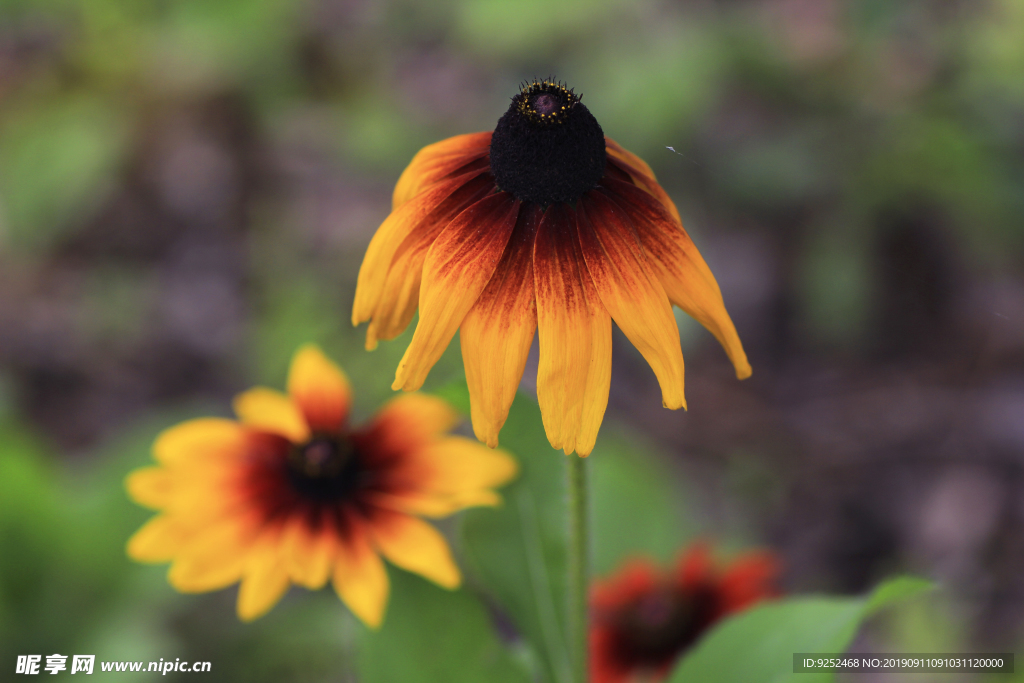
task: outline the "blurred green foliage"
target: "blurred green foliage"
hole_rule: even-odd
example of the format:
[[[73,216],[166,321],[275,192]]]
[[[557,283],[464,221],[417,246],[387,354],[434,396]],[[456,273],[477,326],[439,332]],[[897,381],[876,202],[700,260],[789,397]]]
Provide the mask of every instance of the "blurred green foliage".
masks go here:
[[[312,148],[343,174],[388,186],[420,146],[451,134],[491,128],[520,79],[553,74],[575,86],[609,134],[652,163],[696,236],[733,217],[788,237],[808,338],[825,346],[856,347],[878,296],[872,251],[880,213],[909,206],[937,207],[965,268],[1012,273],[1024,244],[1024,78],[1024,1],[998,0],[953,22],[936,19],[925,4],[856,0],[836,4],[838,16],[809,28],[767,3],[662,3],[649,0],[370,2],[71,0],[5,0],[0,6],[0,276],[68,252],[120,188],[144,178],[155,124],[217,94],[240,100],[260,146],[250,165],[292,146]],[[5,667],[18,653],[93,652],[103,659],[187,658],[213,661],[218,680],[415,680],[473,680],[499,669],[560,680],[564,672],[561,457],[544,440],[535,404],[520,396],[501,438],[523,461],[523,478],[508,488],[503,509],[472,511],[462,519],[460,549],[470,571],[467,589],[449,595],[391,568],[394,591],[388,622],[380,634],[365,634],[329,593],[310,595],[298,590],[259,623],[244,627],[233,618],[233,589],[210,596],[178,596],[165,584],[162,568],[133,566],[124,557],[123,543],[148,514],[126,501],[123,475],[147,461],[153,434],[180,418],[228,410],[207,397],[150,405],[131,423],[104,426],[102,439],[74,453],[58,453],[52,435],[35,432],[23,414],[4,414],[0,423],[0,659]],[[236,390],[257,382],[280,387],[290,355],[301,342],[318,341],[347,369],[357,390],[356,418],[366,417],[391,394],[388,385],[412,330],[368,355],[348,320],[355,273],[373,221],[334,242],[312,233],[275,187],[247,205],[246,326],[235,347]],[[644,438],[607,424],[593,460],[595,569],[603,575],[634,552],[668,561],[701,526],[686,507],[688,492]],[[83,298],[87,332],[102,350],[144,336],[160,274],[143,266],[108,267],[70,283]],[[431,374],[427,389],[447,386],[461,371],[455,343]],[[454,614],[452,636],[428,650],[417,629],[441,630],[436,611]],[[813,604],[842,611],[845,638],[863,613],[863,600]],[[438,663],[424,668],[389,653],[402,649]],[[486,629],[496,613],[512,623],[508,633]],[[728,635],[718,635],[701,657],[710,657]]]
[[[869,596],[858,598],[814,597],[793,598],[780,602],[758,606],[729,619],[696,646],[674,670],[669,680],[676,683],[695,680],[740,683],[748,681],[809,681],[813,683],[828,683],[836,678],[832,673],[793,673],[793,653],[841,653],[846,651],[863,620],[879,610],[922,593],[932,587],[927,581],[902,576],[879,585]]]

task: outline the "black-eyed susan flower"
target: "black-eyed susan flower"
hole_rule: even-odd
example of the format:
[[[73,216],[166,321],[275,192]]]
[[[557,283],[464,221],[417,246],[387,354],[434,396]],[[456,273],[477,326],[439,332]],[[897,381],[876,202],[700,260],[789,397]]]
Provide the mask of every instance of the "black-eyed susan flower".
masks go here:
[[[392,212],[371,240],[360,271],[353,312],[354,325],[368,320],[367,349],[404,331],[418,307],[420,318],[411,342],[397,370],[393,389],[417,390],[458,329],[470,393],[473,429],[479,439],[494,447],[523,372],[534,334],[539,336],[538,398],[547,435],[553,447],[584,455],[591,453],[608,402],[612,319],[649,362],[661,386],[665,408],[685,407],[683,358],[672,303],[680,307],[710,330],[725,348],[740,379],[752,372],[712,273],[683,228],[677,210],[646,163],[605,136],[599,124],[573,91],[547,80],[524,86],[493,131],[457,136],[423,148],[400,177],[394,191]]]
[[[671,571],[664,571],[648,560],[635,559],[628,562],[614,575],[606,580],[594,582],[591,593],[591,624],[589,638],[591,682],[596,683],[628,683],[632,681],[652,682],[664,678],[674,661],[691,646],[719,619],[778,594],[774,584],[778,563],[772,554],[756,551],[739,557],[726,567],[715,566],[707,545],[699,544],[690,548]]]
[[[187,421],[160,434],[152,448],[159,465],[136,470],[125,481],[130,495],[137,503],[161,511],[128,540],[128,556],[143,562],[170,562],[168,581],[181,592],[206,592],[241,581],[236,607],[241,620],[251,620],[267,612],[293,583],[317,590],[331,580],[339,597],[370,628],[381,624],[390,585],[381,556],[450,590],[460,584],[461,576],[443,536],[420,516],[443,517],[466,507],[498,504],[499,496],[493,489],[513,477],[517,466],[511,457],[465,438],[446,434],[458,420],[454,411],[440,399],[420,394],[406,394],[391,401],[362,429],[350,431],[347,424],[351,400],[350,386],[343,372],[312,345],[299,349],[291,363],[287,394],[258,387],[237,396],[235,406],[239,421],[212,418]]]

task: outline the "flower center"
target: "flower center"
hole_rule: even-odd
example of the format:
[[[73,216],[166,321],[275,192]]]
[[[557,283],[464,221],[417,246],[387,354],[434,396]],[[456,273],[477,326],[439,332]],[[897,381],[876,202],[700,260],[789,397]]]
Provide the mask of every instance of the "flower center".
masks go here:
[[[499,120],[492,137],[490,152],[491,171],[500,190],[507,191],[520,200],[545,206],[559,202],[575,202],[586,192],[594,188],[604,174],[606,159],[604,135],[600,125],[574,92],[560,84],[545,80],[527,85],[514,97],[508,110]]]
[[[339,435],[314,434],[313,438],[305,444],[292,446],[288,456],[287,467],[289,481],[296,491],[304,497],[319,501],[335,501],[348,495],[356,488],[360,480],[360,459],[351,441]]]
[[[687,595],[669,587],[665,587],[644,597],[618,614],[615,623],[624,655],[632,662],[654,666],[660,665],[694,643],[704,630],[713,622],[715,614],[715,594],[709,590],[701,590]]]

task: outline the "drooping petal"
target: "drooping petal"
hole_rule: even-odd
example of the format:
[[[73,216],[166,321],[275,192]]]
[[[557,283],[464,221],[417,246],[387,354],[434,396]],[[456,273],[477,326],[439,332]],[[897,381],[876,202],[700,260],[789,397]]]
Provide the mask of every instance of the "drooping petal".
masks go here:
[[[288,394],[300,410],[309,429],[322,432],[337,433],[343,428],[347,420],[351,404],[351,389],[347,376],[338,366],[325,356],[317,346],[310,344],[300,348],[293,358],[288,377]]]
[[[379,339],[393,339],[405,330],[417,310],[424,261],[431,246],[441,232],[454,217],[495,189],[493,178],[486,172],[469,179],[438,206],[410,232],[395,252],[383,291],[367,330],[366,348],[372,351],[376,346]]]
[[[503,192],[484,198],[462,212],[444,229],[431,246],[424,264],[419,306],[420,318],[412,340],[399,365],[392,388],[412,391],[421,387],[431,367],[436,363],[491,277],[514,227],[520,203],[508,194]]]
[[[129,557],[139,562],[154,563],[169,562],[190,541],[196,529],[172,515],[161,514],[152,518],[133,534],[127,543],[126,550]]]
[[[681,308],[710,331],[723,346],[733,364],[738,378],[743,379],[751,375],[751,368],[736,331],[723,302],[720,290],[713,275],[682,226],[656,201],[647,193],[630,184],[605,177],[602,182],[616,202],[625,207],[629,212],[649,260],[653,265],[671,302]]]
[[[273,607],[287,591],[290,585],[288,573],[280,555],[279,532],[268,530],[254,543],[246,559],[237,600],[237,614],[242,621],[251,621],[263,615]]]
[[[352,535],[347,542],[339,545],[333,572],[333,584],[337,593],[353,613],[372,629],[378,628],[382,622],[387,601],[389,586],[386,570],[378,554],[373,550],[363,532],[357,532]]]
[[[461,574],[451,555],[447,541],[433,526],[415,517],[399,513],[381,510],[375,513],[372,532],[375,543],[385,557],[398,567],[418,574],[445,588],[454,589],[461,583]]]
[[[611,157],[612,163],[628,175],[637,186],[654,196],[675,219],[681,225],[681,218],[677,208],[674,203],[657,181],[654,173],[650,166],[638,156],[626,150],[616,142],[606,137],[606,152]]]
[[[574,212],[563,205],[554,205],[547,210],[539,225],[534,250],[534,276],[540,352],[537,382],[537,393],[546,434],[553,447],[585,456],[592,450],[607,403],[611,369],[611,320],[585,270],[579,245]]]
[[[125,485],[130,498],[138,504],[153,509],[162,509],[173,503],[175,488],[175,478],[168,468],[161,467],[144,467],[131,472],[126,479]]]
[[[204,592],[224,588],[240,579],[251,540],[238,519],[227,518],[215,521],[204,528],[197,529],[194,536],[177,552],[168,573],[168,580],[175,589],[181,592]]]
[[[322,526],[316,529],[311,529],[307,519],[294,515],[285,526],[281,541],[281,550],[289,575],[294,582],[312,590],[321,588],[329,579],[334,559],[335,543],[331,534]]]
[[[651,272],[627,213],[621,207],[600,191],[593,191],[584,196],[578,204],[578,226],[580,242],[586,266],[604,305],[620,328],[651,366],[662,388],[664,406],[671,409],[685,407],[684,390],[684,367],[677,324],[663,288]]]
[[[155,459],[162,464],[173,466],[211,460],[233,460],[244,456],[248,450],[249,440],[247,430],[239,424],[231,420],[216,418],[202,418],[188,421],[167,429],[160,433],[154,443],[153,452]]]
[[[493,448],[498,445],[498,434],[506,419],[520,382],[537,325],[533,275],[533,245],[541,213],[538,207],[532,205],[523,207],[495,273],[464,320],[460,329],[460,340],[471,404],[471,417],[475,436]]]
[[[626,149],[609,137],[605,136],[606,153],[614,159],[619,160],[632,166],[640,172],[647,175],[652,178],[655,178],[655,174],[649,165],[641,158]]]
[[[351,321],[356,325],[371,318],[383,293],[384,286],[395,253],[406,237],[442,203],[471,178],[487,172],[485,170],[477,170],[463,175],[447,178],[430,186],[393,210],[378,229],[371,240],[359,271]]]
[[[424,147],[415,155],[398,180],[393,195],[393,210],[413,198],[425,188],[439,181],[445,176],[458,170],[463,166],[486,155],[490,145],[491,132],[482,132],[455,136]]]
[[[248,427],[281,435],[293,443],[303,443],[310,438],[310,428],[300,408],[292,398],[278,391],[262,387],[257,387],[237,395],[233,405],[240,421]]]

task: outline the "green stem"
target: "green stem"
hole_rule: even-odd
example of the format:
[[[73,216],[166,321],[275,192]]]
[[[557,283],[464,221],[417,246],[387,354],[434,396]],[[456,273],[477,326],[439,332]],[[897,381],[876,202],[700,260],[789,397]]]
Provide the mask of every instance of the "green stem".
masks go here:
[[[586,459],[570,454],[567,458],[568,468],[569,515],[569,549],[568,560],[569,582],[569,607],[570,650],[572,657],[575,683],[588,683],[588,651],[587,647],[589,619],[588,606],[589,574],[589,539]]]

